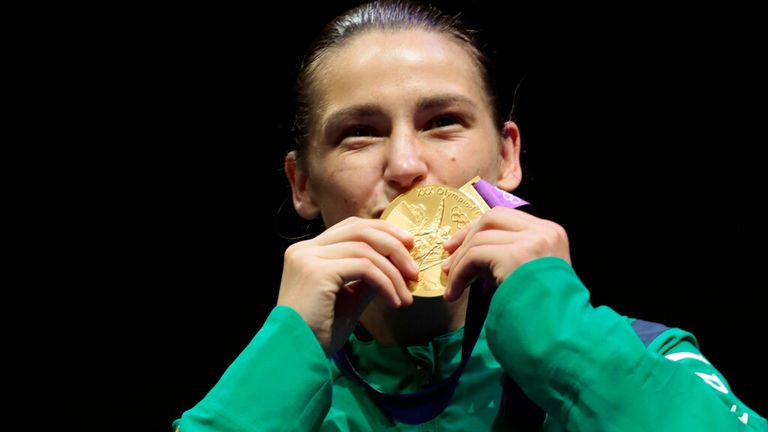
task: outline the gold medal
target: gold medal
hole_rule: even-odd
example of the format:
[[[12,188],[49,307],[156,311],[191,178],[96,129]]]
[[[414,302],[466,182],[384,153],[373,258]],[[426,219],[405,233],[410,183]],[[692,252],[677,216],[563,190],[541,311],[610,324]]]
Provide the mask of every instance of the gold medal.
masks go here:
[[[446,288],[446,274],[442,271],[441,264],[448,256],[442,244],[446,241],[465,225],[489,209],[489,207],[471,185],[479,179],[475,178],[459,189],[447,186],[433,185],[417,187],[395,198],[384,211],[381,217],[414,234],[414,245],[411,251],[412,256],[419,266],[418,281],[409,281],[409,288],[414,296],[429,297],[442,296]]]

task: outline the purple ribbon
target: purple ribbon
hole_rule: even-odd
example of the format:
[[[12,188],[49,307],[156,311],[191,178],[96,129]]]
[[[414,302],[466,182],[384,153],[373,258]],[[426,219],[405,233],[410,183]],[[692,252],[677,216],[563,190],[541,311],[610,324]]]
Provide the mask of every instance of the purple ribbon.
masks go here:
[[[526,205],[531,205],[528,202],[510,193],[500,189],[481,179],[473,185],[476,190],[491,208],[498,206],[501,206],[511,208],[517,208]]]

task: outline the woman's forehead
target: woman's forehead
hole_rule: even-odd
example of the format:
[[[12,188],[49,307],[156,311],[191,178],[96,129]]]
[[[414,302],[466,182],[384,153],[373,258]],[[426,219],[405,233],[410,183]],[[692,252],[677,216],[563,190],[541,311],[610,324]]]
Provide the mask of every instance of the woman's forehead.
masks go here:
[[[374,103],[394,94],[422,97],[430,93],[449,94],[461,94],[470,99],[477,99],[477,105],[488,103],[479,67],[475,59],[464,46],[449,35],[425,30],[372,30],[352,37],[343,44],[328,52],[318,72],[315,89],[321,112],[330,105],[353,100],[367,100]]]
[[[468,47],[449,34],[425,29],[371,29],[352,36],[333,49],[328,51],[322,63],[326,64],[326,73],[345,65],[369,63],[377,60],[381,63],[385,63],[394,59],[401,60],[412,60],[414,64],[426,60],[437,61],[449,61],[454,65],[464,64],[469,68],[474,68],[475,72],[479,72],[478,66]]]

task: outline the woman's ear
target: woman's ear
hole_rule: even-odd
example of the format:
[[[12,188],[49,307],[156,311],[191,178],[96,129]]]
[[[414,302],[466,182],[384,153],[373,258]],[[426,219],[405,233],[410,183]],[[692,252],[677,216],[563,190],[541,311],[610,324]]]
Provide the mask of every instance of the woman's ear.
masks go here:
[[[309,187],[309,173],[301,167],[297,160],[295,151],[291,151],[286,156],[284,166],[286,174],[291,186],[293,205],[299,215],[303,218],[309,220],[317,218],[319,214],[319,209],[312,199]]]
[[[499,173],[497,181],[497,186],[506,191],[512,191],[518,187],[522,178],[522,169],[520,163],[520,155],[521,143],[520,130],[514,121],[507,121],[504,125],[502,136],[500,160],[499,163]]]

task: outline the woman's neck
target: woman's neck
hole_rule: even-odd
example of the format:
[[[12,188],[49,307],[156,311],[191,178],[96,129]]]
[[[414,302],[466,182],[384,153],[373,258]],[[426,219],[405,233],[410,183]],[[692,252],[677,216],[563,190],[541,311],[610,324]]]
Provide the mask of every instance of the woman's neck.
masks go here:
[[[410,306],[392,309],[377,298],[371,303],[361,317],[360,322],[373,338],[382,344],[393,345],[424,345],[436,337],[461,328],[465,323],[468,289],[459,300],[451,303],[446,302],[442,297],[414,297],[414,303]]]

